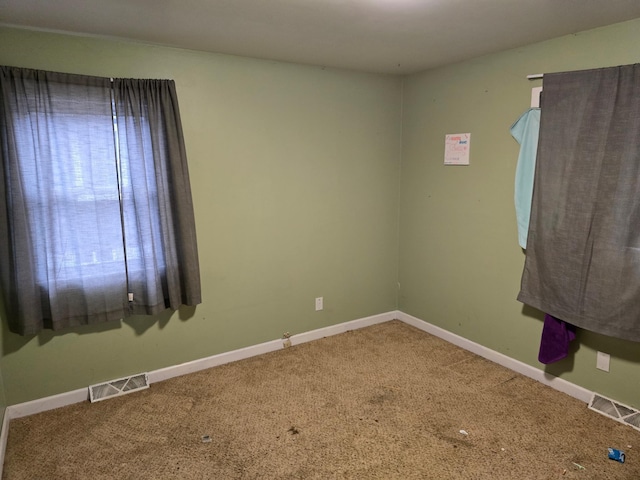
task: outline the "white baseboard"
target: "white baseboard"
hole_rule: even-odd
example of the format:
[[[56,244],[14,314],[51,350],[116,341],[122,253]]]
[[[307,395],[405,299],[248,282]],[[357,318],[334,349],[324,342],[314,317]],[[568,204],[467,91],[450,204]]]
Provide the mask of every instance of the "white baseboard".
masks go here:
[[[295,345],[397,319],[492,361],[587,403],[590,401],[593,392],[560,378],[554,377],[536,368],[514,359],[400,311],[390,311],[390,312],[354,320],[290,336],[291,344]],[[209,368],[278,350],[283,348],[283,340],[279,339],[236,350],[149,372],[148,379],[150,384]],[[89,398],[88,387],[6,407],[0,433],[0,478],[1,478],[10,420],[85,401]]]
[[[213,367],[278,350],[283,348],[283,339],[278,339],[252,346],[157,370],[148,373],[148,380],[150,384]],[[8,437],[9,426],[10,420],[89,400],[88,387],[10,406],[5,409],[0,434],[0,478],[2,478],[2,470]],[[398,311],[392,311],[386,313],[370,316],[291,336],[291,344],[295,345],[354,330],[389,321],[397,318]]]
[[[149,372],[148,376],[150,384],[160,381],[210,368],[232,362],[275,351],[283,348],[283,339],[278,339],[201,359]],[[397,311],[394,311],[342,323],[290,336],[291,345],[300,344],[322,338],[384,322],[397,318]]]
[[[283,339],[278,339],[255,345],[168,367],[148,372],[148,379],[150,384],[213,367],[278,350],[283,348]],[[26,416],[85,401],[89,398],[88,387],[6,407],[4,418],[6,423],[12,419]],[[295,335],[290,337],[292,345],[300,344],[322,338],[388,321],[397,318],[398,311],[389,312],[342,323]],[[3,439],[0,438],[0,446]]]
[[[556,390],[560,391],[588,404],[592,396],[593,392],[561,378],[553,376],[537,368],[512,358],[455,334],[417,318],[403,312],[398,312],[396,317],[406,323],[480,356],[489,360],[542,383]]]
[[[31,401],[13,405],[6,407],[3,418],[2,425],[0,432],[0,478],[2,478],[2,470],[8,437],[10,420],[30,415],[84,401],[89,399],[88,388],[84,388]]]
[[[81,402],[89,400],[88,387],[34,400],[6,407],[5,418],[12,419],[23,417]]]

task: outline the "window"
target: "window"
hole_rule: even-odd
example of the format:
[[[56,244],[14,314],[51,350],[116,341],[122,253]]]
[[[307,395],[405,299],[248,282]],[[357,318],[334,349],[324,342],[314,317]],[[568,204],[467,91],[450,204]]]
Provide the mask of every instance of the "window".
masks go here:
[[[200,303],[200,283],[193,211],[186,159],[174,82],[166,80],[111,79],[6,67],[0,67],[0,135],[2,150],[0,234],[7,239],[0,252],[2,289],[11,331],[31,335],[45,328],[55,329],[122,318],[131,314],[155,314],[165,309]]]

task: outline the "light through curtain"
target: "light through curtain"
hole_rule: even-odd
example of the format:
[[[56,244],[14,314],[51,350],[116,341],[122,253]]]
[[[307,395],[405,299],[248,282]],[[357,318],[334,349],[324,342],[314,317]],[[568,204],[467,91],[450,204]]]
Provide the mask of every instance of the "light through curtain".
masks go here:
[[[640,341],[640,64],[617,67],[544,75],[540,132],[528,242],[519,300],[555,317],[582,328],[615,337]]]
[[[45,328],[57,329],[118,319],[138,313],[155,314],[164,309],[200,303],[199,271],[193,211],[186,159],[174,83],[170,81],[120,80],[0,66],[0,132],[2,163],[0,178],[0,277],[10,330],[22,334],[34,334]],[[132,85],[137,95],[123,95],[124,85]]]
[[[190,185],[176,92],[173,81],[159,80],[114,79],[115,106],[121,177],[121,187],[124,209],[123,223],[129,282],[129,291],[134,293],[133,313],[155,314],[167,308],[177,309],[181,304],[190,305],[200,303],[200,283],[195,225]]]

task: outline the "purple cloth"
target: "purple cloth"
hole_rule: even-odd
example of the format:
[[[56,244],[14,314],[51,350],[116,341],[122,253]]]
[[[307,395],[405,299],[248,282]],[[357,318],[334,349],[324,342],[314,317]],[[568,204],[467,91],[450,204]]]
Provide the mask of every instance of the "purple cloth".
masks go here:
[[[542,364],[548,364],[559,361],[568,355],[569,347],[569,343],[575,339],[575,327],[546,313],[544,322],[538,359]]]

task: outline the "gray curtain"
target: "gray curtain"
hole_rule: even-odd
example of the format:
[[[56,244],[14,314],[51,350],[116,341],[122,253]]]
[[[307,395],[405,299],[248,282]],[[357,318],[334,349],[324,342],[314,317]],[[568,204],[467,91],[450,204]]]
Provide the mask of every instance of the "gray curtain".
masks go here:
[[[540,134],[528,242],[519,300],[553,316],[585,329],[615,337],[640,341],[640,64],[617,67],[544,75]]]
[[[128,180],[121,182],[124,211],[124,231],[130,292],[134,292],[133,313],[155,314],[169,307],[175,310],[182,304],[193,305],[201,303],[200,282],[193,207],[186,155],[174,82],[165,80],[114,79],[114,87],[121,177]],[[135,160],[144,157],[144,163]],[[127,208],[130,204],[136,208]]]
[[[10,330],[22,334],[34,334],[45,328],[57,329],[118,319],[137,313],[154,314],[164,309],[200,303],[199,272],[194,220],[185,151],[173,81],[111,79],[0,66],[0,134],[2,167],[0,171],[0,279]]]

